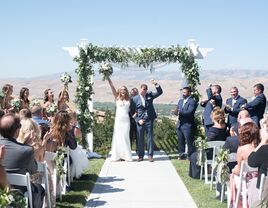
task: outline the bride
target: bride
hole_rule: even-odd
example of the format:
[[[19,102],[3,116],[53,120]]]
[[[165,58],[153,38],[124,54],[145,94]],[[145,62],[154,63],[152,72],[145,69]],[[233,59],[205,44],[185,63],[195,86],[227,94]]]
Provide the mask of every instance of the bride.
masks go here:
[[[117,92],[110,78],[108,78],[108,81],[110,86],[112,90],[112,92],[116,100],[116,113],[114,126],[112,143],[111,156],[111,161],[125,160],[126,161],[132,161],[132,155],[131,151],[129,134],[130,128],[130,120],[129,115],[130,101],[129,94],[127,88],[123,85]]]

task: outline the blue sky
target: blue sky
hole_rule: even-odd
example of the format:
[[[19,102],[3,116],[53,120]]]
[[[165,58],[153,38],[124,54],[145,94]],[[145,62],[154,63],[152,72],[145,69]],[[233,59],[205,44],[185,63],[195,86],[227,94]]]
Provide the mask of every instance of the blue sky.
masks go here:
[[[196,39],[200,47],[212,47],[216,49],[205,59],[198,62],[202,70],[214,69],[215,70],[232,68],[239,69],[268,69],[267,59],[268,37],[268,29],[267,25],[268,15],[267,11],[268,1],[230,0],[206,0],[202,1],[178,0],[137,0],[133,1],[127,0],[48,0],[44,1],[30,0],[17,1],[13,0],[0,0],[0,72],[0,78],[15,77],[31,77],[67,71],[73,71],[76,66],[72,59],[61,47],[66,46],[73,46],[78,43],[80,38],[86,38],[91,42],[99,45],[154,46],[159,45],[163,46],[178,45],[186,45],[189,38]]]

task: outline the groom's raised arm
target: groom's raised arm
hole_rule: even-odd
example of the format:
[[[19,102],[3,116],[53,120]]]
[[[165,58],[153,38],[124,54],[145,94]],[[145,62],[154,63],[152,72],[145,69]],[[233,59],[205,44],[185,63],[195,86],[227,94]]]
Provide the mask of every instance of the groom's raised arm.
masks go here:
[[[163,92],[162,88],[161,87],[156,81],[157,80],[153,80],[152,78],[151,83],[155,85],[156,89],[156,92],[152,92],[152,95],[153,99],[159,97]]]

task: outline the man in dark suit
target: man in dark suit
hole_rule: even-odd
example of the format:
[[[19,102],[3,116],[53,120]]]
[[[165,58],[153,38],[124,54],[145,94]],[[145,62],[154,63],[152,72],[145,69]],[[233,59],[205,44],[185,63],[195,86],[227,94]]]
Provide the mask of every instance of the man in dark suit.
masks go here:
[[[225,111],[228,115],[227,125],[229,128],[230,129],[232,125],[236,123],[237,121],[238,114],[241,110],[241,106],[247,103],[247,100],[239,95],[238,92],[238,88],[236,87],[232,87],[230,90],[231,98],[228,98],[226,101],[226,105],[224,109]]]
[[[255,123],[260,127],[259,121],[263,118],[263,116],[266,106],[266,97],[263,92],[264,92],[264,88],[263,84],[259,83],[253,86],[254,98],[251,102],[248,103],[243,105],[242,108],[243,108],[249,111],[250,116]]]
[[[220,92],[221,94],[221,86],[219,85],[215,85],[209,84],[208,88],[206,90],[207,95],[207,99],[200,102],[200,105],[205,108],[204,109],[202,116],[203,116],[203,123],[205,127],[205,132],[206,136],[209,129],[213,124],[213,122],[211,118],[211,113],[214,107],[219,106],[221,109],[222,105],[222,98]]]
[[[144,141],[145,131],[147,134],[147,150],[148,158],[150,162],[153,162],[153,153],[154,149],[153,142],[153,123],[157,116],[153,105],[153,100],[159,96],[163,93],[162,89],[158,83],[154,80],[151,80],[151,82],[156,88],[156,92],[147,91],[148,89],[147,85],[146,84],[142,84],[140,88],[140,94],[132,98],[132,104],[133,112],[137,112],[134,114],[134,118],[136,122],[137,126],[138,144],[138,161],[142,161],[145,153],[144,150]]]
[[[13,173],[26,174],[26,172],[33,174],[37,172],[37,164],[34,157],[34,152],[32,147],[17,142],[15,138],[17,138],[19,134],[20,128],[21,126],[19,118],[14,115],[9,113],[3,116],[0,121],[0,132],[3,137],[0,141],[0,146],[3,145],[5,146],[5,156],[2,162],[3,166],[5,166],[6,171]],[[43,188],[40,184],[32,184],[33,203],[34,207],[42,207],[45,192]],[[26,191],[23,188],[19,190]]]
[[[137,151],[138,146],[137,137],[137,131],[136,122],[134,118],[133,117],[134,113],[135,115],[135,109],[130,109],[129,116],[130,114],[130,142],[131,148],[133,144],[135,141],[136,149],[136,153]],[[139,93],[137,88],[132,88],[130,92],[130,96],[131,98],[135,97]]]
[[[182,90],[182,96],[183,98],[178,101],[177,109],[178,119],[176,127],[177,128],[178,144],[178,148],[179,158],[177,159],[186,159],[188,154],[188,158],[195,150],[194,144],[194,130],[196,126],[195,125],[194,117],[197,106],[197,102],[191,97],[191,89],[188,87],[184,87]],[[185,153],[185,143],[187,143],[187,148],[188,150],[186,155]]]

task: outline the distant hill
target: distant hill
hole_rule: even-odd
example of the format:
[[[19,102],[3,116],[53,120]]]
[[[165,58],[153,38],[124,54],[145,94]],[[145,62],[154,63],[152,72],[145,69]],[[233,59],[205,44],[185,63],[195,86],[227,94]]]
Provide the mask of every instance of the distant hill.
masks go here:
[[[148,81],[152,78],[156,79],[161,85],[164,91],[163,95],[156,99],[154,103],[176,104],[179,96],[179,91],[182,81],[180,70],[159,69],[152,73],[148,71],[121,71],[115,70],[115,71],[112,77],[115,86],[119,88],[122,85],[126,85],[130,89],[137,86],[139,88],[140,84],[144,83],[148,84],[150,90],[155,90]],[[240,94],[250,100],[253,94],[252,89],[253,85],[260,82],[263,83],[266,88],[268,87],[268,71],[262,70],[243,70],[227,69],[225,70],[204,70],[200,71],[201,84],[199,88],[201,94],[205,94],[205,88],[209,83],[220,84],[224,90],[222,94],[224,101],[229,95],[229,90],[231,86],[236,86],[240,89]],[[45,89],[50,88],[53,90],[56,98],[62,87],[62,83],[60,81],[60,73],[45,76],[29,78],[9,79],[0,79],[0,86],[2,86],[6,83],[11,83],[14,87],[14,93],[15,97],[19,94],[19,90],[23,87],[28,87],[30,90],[30,98],[43,98],[43,93]],[[108,83],[102,81],[100,76],[97,72],[94,79],[94,100],[101,102],[113,102],[114,99],[110,89]],[[74,97],[77,76],[74,72],[71,73],[73,81],[69,86],[70,95],[73,101]]]

